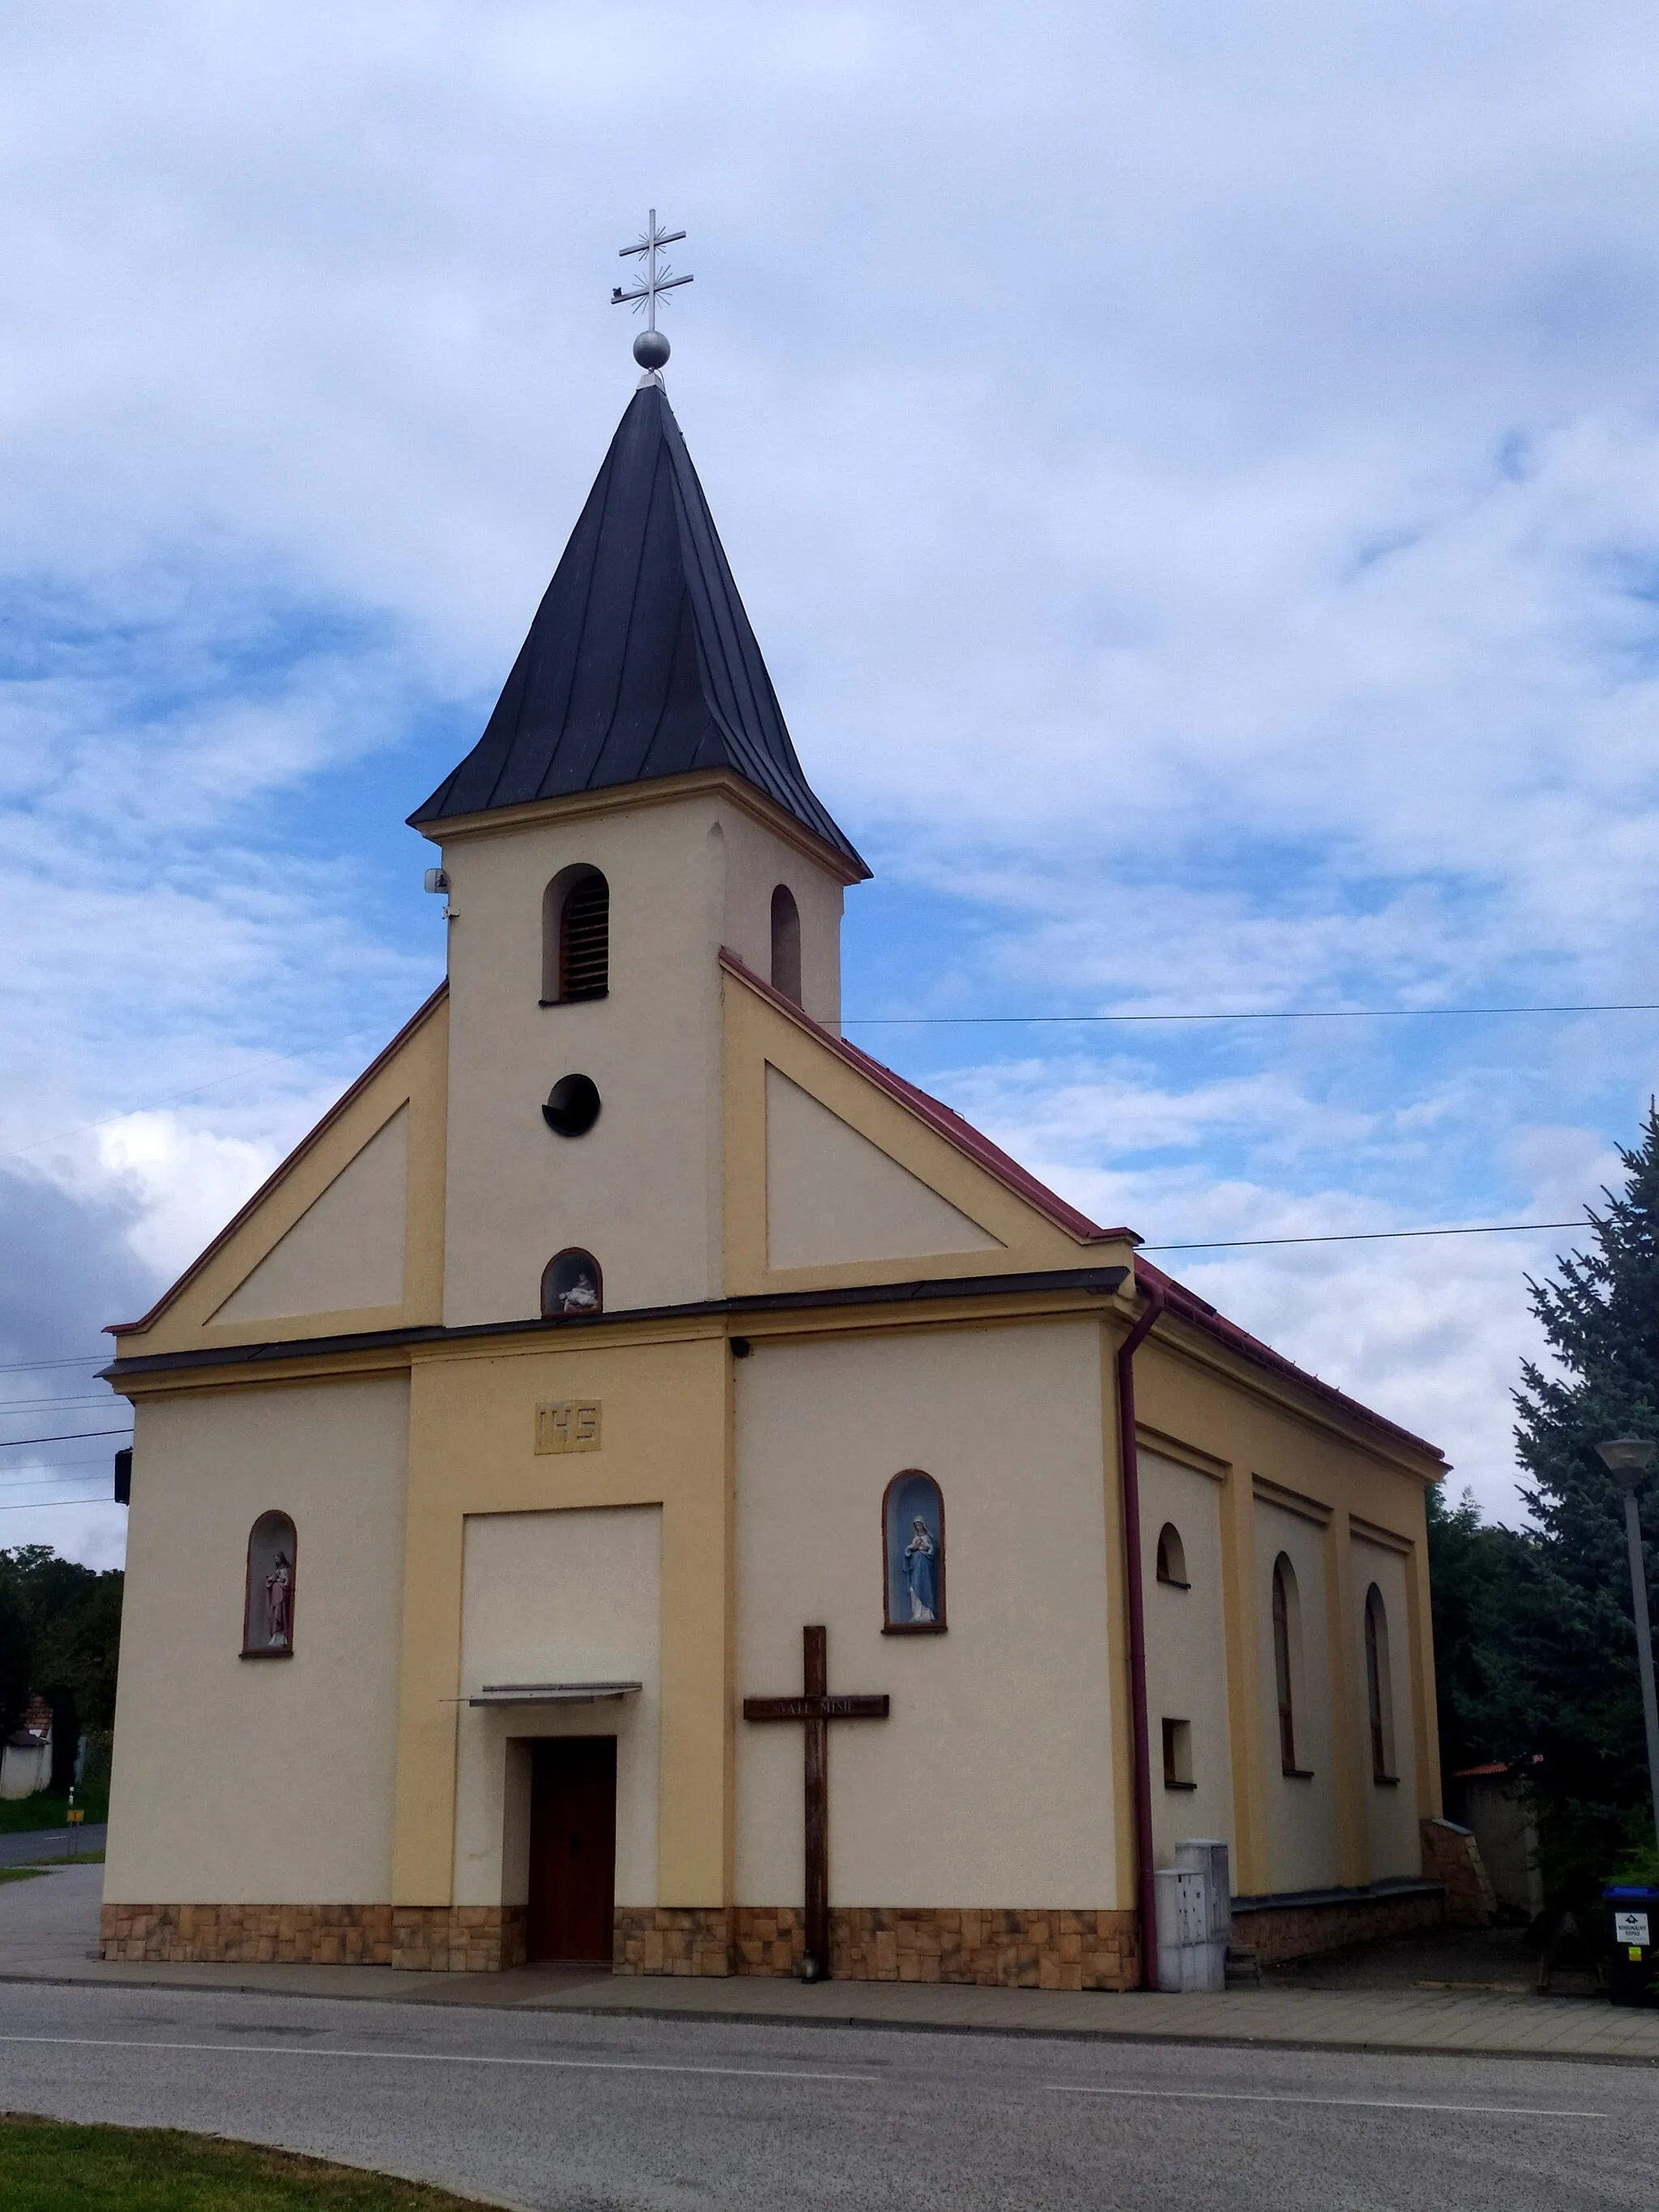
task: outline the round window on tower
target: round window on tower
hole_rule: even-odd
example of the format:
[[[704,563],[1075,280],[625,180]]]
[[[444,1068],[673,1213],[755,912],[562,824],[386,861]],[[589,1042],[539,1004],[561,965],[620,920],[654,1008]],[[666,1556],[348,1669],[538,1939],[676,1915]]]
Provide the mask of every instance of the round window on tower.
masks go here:
[[[601,1097],[592,1079],[583,1073],[571,1073],[561,1079],[552,1088],[541,1111],[549,1127],[562,1137],[574,1138],[586,1134],[594,1126],[601,1109]]]

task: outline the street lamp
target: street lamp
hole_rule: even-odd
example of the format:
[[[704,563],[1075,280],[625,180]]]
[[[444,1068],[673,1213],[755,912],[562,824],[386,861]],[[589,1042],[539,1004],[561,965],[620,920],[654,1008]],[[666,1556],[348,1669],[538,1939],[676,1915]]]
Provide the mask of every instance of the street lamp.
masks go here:
[[[1632,1591],[1650,1788],[1653,1801],[1656,1845],[1659,1845],[1659,1698],[1656,1692],[1647,1588],[1636,1489],[1659,1449],[1653,1441],[1622,1436],[1597,1445],[1599,1455],[1623,1492],[1626,1538]]]

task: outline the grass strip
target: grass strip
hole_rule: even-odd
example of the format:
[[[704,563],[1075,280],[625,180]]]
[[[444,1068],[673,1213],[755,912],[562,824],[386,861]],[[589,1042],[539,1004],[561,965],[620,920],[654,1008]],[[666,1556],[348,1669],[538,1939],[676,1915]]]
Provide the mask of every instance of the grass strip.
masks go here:
[[[0,1884],[27,1881],[37,1878],[48,1870],[42,1867],[26,1866],[0,1869]]]
[[[69,1802],[67,1796],[43,1791],[21,1799],[0,1800],[0,1834],[32,1832],[45,1829],[66,1829]],[[76,1802],[85,1815],[83,1825],[102,1825],[107,1819],[107,1791],[88,1790],[79,1796]]]
[[[69,2124],[24,2113],[0,2113],[0,2203],[7,2212],[479,2212],[478,2203],[429,2187],[270,2148],[175,2130]]]

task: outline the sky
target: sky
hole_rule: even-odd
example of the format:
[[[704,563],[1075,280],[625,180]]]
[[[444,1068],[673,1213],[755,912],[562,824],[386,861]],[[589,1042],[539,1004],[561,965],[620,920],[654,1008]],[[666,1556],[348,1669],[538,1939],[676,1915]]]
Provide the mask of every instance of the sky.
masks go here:
[[[441,972],[443,926],[407,816],[479,733],[634,385],[628,317],[608,302],[649,206],[685,229],[667,382],[810,778],[876,872],[848,901],[845,1002],[854,1040],[955,1104],[1103,1223],[1129,1223],[1180,1278],[1309,1368],[1441,1444],[1489,1514],[1517,1518],[1509,1393],[1540,1343],[1526,1293],[1574,1232],[1267,1247],[1235,1240],[1583,1217],[1632,1139],[1659,1072],[1659,1012],[1472,1017],[1450,1009],[1658,1000],[1659,749],[1659,16],[1615,0],[1149,0],[550,6],[543,0],[3,2],[0,46],[0,789],[7,900],[0,997],[0,1433],[54,1440],[0,1449],[0,1538],[117,1564],[125,1516],[100,1499],[124,1407],[94,1381],[103,1324],[141,1311],[414,1009]],[[1384,1007],[1421,1017],[1135,1024],[1032,1019],[1115,1012],[1332,1013]]]

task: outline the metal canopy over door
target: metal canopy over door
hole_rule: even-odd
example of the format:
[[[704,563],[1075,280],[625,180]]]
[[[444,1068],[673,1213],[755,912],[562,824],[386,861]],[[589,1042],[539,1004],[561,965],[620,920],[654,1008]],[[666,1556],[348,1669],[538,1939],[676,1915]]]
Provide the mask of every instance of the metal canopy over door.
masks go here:
[[[529,1959],[610,1962],[612,1952],[616,1843],[617,1740],[613,1735],[539,1739],[532,1743],[530,1865],[527,1938]]]

